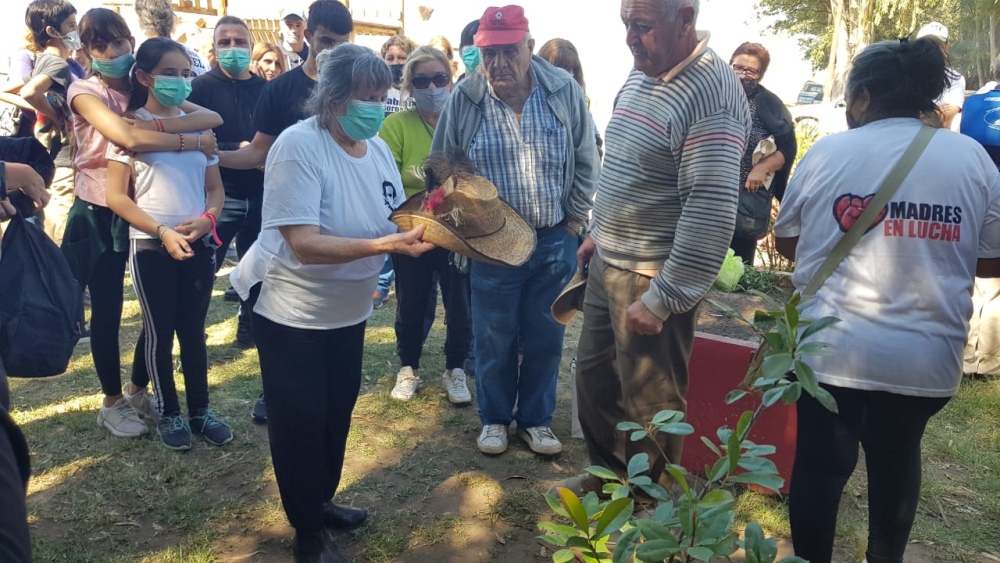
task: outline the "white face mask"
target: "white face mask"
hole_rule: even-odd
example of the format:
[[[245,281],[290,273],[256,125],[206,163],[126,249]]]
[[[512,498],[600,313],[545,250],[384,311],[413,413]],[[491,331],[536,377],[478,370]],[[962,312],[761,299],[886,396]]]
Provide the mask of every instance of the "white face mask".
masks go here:
[[[65,44],[67,48],[74,51],[80,50],[84,47],[80,38],[79,32],[74,30],[61,37]]]
[[[417,109],[425,113],[436,114],[441,113],[451,92],[448,88],[430,88],[416,89],[414,95],[416,105]]]

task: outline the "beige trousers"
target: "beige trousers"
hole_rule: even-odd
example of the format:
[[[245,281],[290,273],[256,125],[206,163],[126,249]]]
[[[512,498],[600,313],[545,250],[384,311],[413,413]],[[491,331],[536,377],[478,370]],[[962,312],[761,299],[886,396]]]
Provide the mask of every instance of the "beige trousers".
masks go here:
[[[44,209],[44,231],[57,245],[61,245],[62,240],[70,210],[74,201],[74,170],[69,167],[56,167],[54,178],[49,188],[50,200],[48,204]]]
[[[973,311],[970,323],[968,340],[964,352],[964,373],[1000,375],[1000,278],[976,278],[973,296]]]

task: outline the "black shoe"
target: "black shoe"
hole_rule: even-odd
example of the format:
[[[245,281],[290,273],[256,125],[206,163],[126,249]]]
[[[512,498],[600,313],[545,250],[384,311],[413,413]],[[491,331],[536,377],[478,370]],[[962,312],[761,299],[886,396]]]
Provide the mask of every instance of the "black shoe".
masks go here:
[[[238,322],[238,326],[236,334],[236,344],[238,347],[246,349],[255,347],[255,342],[253,337],[249,319],[245,319],[241,316]]]
[[[231,286],[224,292],[224,300],[228,302],[240,302],[241,300],[239,295],[237,291]]]
[[[305,536],[296,533],[293,551],[295,563],[349,563],[349,560],[340,553],[329,534],[324,532],[317,534]]]
[[[261,424],[266,424],[267,420],[267,410],[264,396],[262,393],[256,402],[252,410],[251,416],[254,423]]]
[[[201,415],[190,418],[190,426],[192,433],[201,435],[205,441],[212,445],[221,446],[233,441],[234,435],[230,426],[226,423],[218,419],[214,410],[209,409]]]
[[[334,504],[331,500],[324,503],[322,508],[324,525],[330,528],[341,530],[348,530],[360,527],[366,523],[368,518],[368,514],[367,510],[360,508],[350,507]]]

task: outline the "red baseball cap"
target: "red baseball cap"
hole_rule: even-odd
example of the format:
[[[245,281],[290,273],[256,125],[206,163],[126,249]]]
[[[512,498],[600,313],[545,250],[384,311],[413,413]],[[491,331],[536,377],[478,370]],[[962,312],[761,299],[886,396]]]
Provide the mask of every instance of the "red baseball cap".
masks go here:
[[[474,37],[474,46],[479,47],[487,47],[497,45],[508,45],[520,43],[526,36],[529,31],[528,22],[524,15],[523,7],[515,5],[510,5],[502,7],[491,7],[486,10],[480,20],[480,26]]]

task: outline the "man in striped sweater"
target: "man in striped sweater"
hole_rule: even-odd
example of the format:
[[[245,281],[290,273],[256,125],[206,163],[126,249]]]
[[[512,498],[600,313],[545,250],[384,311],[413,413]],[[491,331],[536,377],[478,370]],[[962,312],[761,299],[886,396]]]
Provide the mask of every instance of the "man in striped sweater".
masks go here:
[[[649,453],[654,483],[669,484],[664,464],[679,462],[683,439],[661,433],[659,446],[667,453],[667,461],[649,439],[634,443],[614,428],[621,421],[647,422],[661,409],[685,411],[689,360],[693,342],[697,306],[716,277],[731,240],[737,208],[740,162],[751,121],[746,97],[733,70],[708,47],[708,34],[695,29],[699,0],[622,0],[621,15],[635,67],[618,95],[606,136],[606,154],[595,202],[591,233],[578,251],[579,266],[590,265],[584,309],[584,325],[579,344],[577,382],[580,417],[591,461],[625,476],[628,459],[639,451]]]

